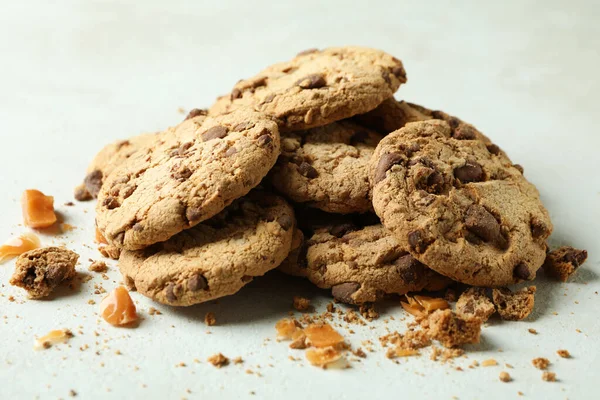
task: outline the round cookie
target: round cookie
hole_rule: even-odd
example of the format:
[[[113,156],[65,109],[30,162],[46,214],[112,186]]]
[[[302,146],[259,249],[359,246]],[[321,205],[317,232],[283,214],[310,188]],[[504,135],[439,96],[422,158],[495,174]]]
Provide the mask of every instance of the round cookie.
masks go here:
[[[386,99],[391,97],[401,84],[406,82],[406,74],[401,61],[382,51],[358,47],[341,47],[321,50],[315,49],[303,52],[288,62],[278,63],[268,67],[252,78],[239,81],[228,96],[221,97],[209,110],[209,115],[216,115],[228,112],[240,106],[250,106],[277,119],[283,131],[301,130],[324,125],[372,110]]]
[[[302,233],[295,233],[296,249],[292,250],[289,256],[279,268],[283,272],[293,275],[306,277],[319,288],[331,289],[333,297],[345,303],[358,304],[380,300],[387,294],[405,294],[409,292],[425,290],[439,290],[447,286],[451,281],[447,278],[435,272],[419,262],[406,251],[392,234],[380,224],[376,222],[377,218],[373,215],[372,219],[375,224],[364,225],[354,216],[347,216],[343,221],[318,227],[309,239],[300,244]]]
[[[282,135],[282,154],[269,176],[272,184],[279,191],[298,203],[306,203],[311,206],[332,213],[361,213],[373,210],[370,198],[369,162],[377,144],[383,136],[348,120],[346,120],[296,133],[287,133]]]
[[[97,226],[108,242],[118,247],[134,250],[162,241],[215,215],[236,199],[246,194],[261,181],[274,164],[279,154],[280,140],[277,125],[265,115],[246,109],[239,109],[231,113],[217,117],[196,117],[186,120],[168,132],[157,145],[135,153],[123,164],[112,172],[100,191],[97,207]]]
[[[459,139],[452,136],[453,131],[447,122],[439,119],[408,124],[403,128],[388,135],[380,142],[371,161],[371,176],[374,209],[382,222],[417,259],[438,272],[460,282],[476,286],[503,286],[534,278],[545,257],[546,241],[552,230],[552,225],[548,214],[541,202],[536,188],[530,184],[504,154],[496,152],[480,140]]]
[[[237,200],[216,216],[174,236],[168,240],[138,251],[123,251],[119,261],[119,268],[127,285],[153,300],[173,306],[188,306],[235,293],[257,276],[261,276],[281,263],[290,251],[295,223],[293,209],[285,200],[277,196],[256,190]]]
[[[93,198],[97,198],[103,182],[113,170],[126,161],[133,153],[142,148],[151,145],[157,141],[161,133],[146,133],[124,140],[120,140],[107,145],[93,158],[87,169],[83,184],[76,189],[76,198],[79,200],[85,200]]]

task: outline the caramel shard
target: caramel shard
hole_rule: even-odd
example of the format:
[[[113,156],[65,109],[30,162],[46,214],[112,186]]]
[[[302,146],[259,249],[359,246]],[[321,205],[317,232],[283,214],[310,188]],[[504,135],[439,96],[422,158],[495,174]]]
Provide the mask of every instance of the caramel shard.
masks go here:
[[[294,333],[300,330],[300,325],[297,321],[290,319],[282,319],[276,323],[275,327],[277,331],[277,335],[278,339],[287,340],[293,339]]]
[[[111,291],[102,301],[100,305],[100,314],[105,321],[114,326],[123,326],[132,323],[138,319],[136,307],[131,298],[128,291],[124,287],[120,286]]]
[[[299,329],[293,333],[292,337],[292,341],[289,346],[290,348],[295,349],[304,349],[308,347],[306,341],[307,340],[306,336],[302,330]]]
[[[88,268],[88,270],[93,272],[102,273],[106,272],[108,269],[108,267],[106,263],[102,261],[93,261]]]
[[[446,310],[438,310],[431,314],[427,320],[428,330],[428,335],[433,339],[438,340],[444,347],[453,347],[471,343],[479,343],[481,328],[481,319],[474,317],[461,317],[447,308]]]
[[[45,297],[51,294],[54,289],[62,283],[69,280],[76,275],[75,266],[80,255],[66,249],[57,247],[48,247],[31,250],[20,255],[17,260],[15,270],[10,280],[10,284],[20,287],[26,290],[30,298],[37,299]]]
[[[31,233],[25,233],[16,238],[10,240],[0,247],[0,263],[6,261],[22,254],[26,252],[37,248],[40,246],[40,242],[39,238],[35,235]]]
[[[547,254],[543,267],[545,272],[550,276],[566,283],[567,281],[587,259],[588,254],[586,250],[581,250],[568,246],[563,246]]]
[[[344,338],[334,329],[330,325],[325,323],[326,324],[312,324],[308,326],[304,329],[304,333],[307,338],[307,343],[315,347],[324,348],[338,345],[344,343]]]
[[[324,348],[310,349],[306,351],[306,358],[312,365],[321,367],[325,368],[329,365],[341,359],[342,357],[342,353],[334,347],[326,347]]]
[[[494,304],[486,295],[485,289],[473,287],[463,293],[459,298],[456,305],[456,313],[461,316],[474,316],[479,318],[484,322],[488,320],[490,316],[494,314],[496,310]]]
[[[534,305],[534,298],[536,290],[536,286],[531,286],[514,293],[507,288],[493,289],[493,301],[496,306],[496,308],[502,319],[507,320],[521,320],[525,318],[533,311]]]
[[[437,310],[448,309],[450,304],[444,299],[440,298],[435,298],[426,296],[418,295],[414,295],[414,299],[427,313],[431,313]]]
[[[30,189],[24,192],[22,198],[22,207],[24,222],[25,225],[33,228],[46,228],[51,226],[58,220],[54,211],[54,198],[51,196],[47,196],[37,190]]]
[[[390,356],[400,357],[403,357],[416,356],[420,354],[418,350],[414,349],[409,349],[397,348],[395,349],[389,349],[393,351],[391,352],[388,351],[387,357],[388,355],[388,358],[394,358]]]
[[[52,330],[47,334],[35,340],[34,345],[35,350],[47,349],[55,344],[67,342],[74,335],[71,331],[67,329],[63,329],[59,330]]]
[[[218,353],[208,358],[207,361],[217,368],[221,368],[228,365],[229,364],[229,360],[227,357],[220,353]]]
[[[416,305],[412,305],[408,303],[404,302],[401,301],[401,305],[404,310],[413,316],[421,318],[426,316],[426,314],[423,307],[417,304]]]
[[[310,300],[299,296],[294,296],[293,299],[293,308],[299,311],[306,311],[310,309]]]
[[[107,240],[105,239],[103,235],[97,227],[95,229],[95,241],[100,244],[108,244]]]
[[[548,367],[550,363],[548,359],[540,357],[532,360],[532,363],[535,368],[542,370],[546,370]]]
[[[499,377],[500,381],[505,382],[510,382],[512,379],[508,372],[503,371],[501,373],[500,371]]]

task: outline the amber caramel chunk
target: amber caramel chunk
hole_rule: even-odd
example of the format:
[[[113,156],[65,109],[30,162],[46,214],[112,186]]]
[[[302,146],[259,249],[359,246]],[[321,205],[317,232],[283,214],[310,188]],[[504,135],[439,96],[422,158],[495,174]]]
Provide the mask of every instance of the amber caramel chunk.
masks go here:
[[[50,295],[53,290],[62,283],[70,279],[76,275],[75,266],[79,257],[79,255],[67,249],[58,247],[48,247],[31,250],[20,255],[16,262],[15,270],[10,280],[10,284],[20,287],[26,290],[31,298],[36,299],[42,298]]]
[[[31,233],[25,233],[16,238],[10,240],[0,247],[0,263],[31,250],[38,248],[40,246],[40,242],[39,238],[35,235]]]
[[[58,220],[54,211],[54,198],[51,196],[47,196],[37,190],[30,189],[24,192],[22,198],[22,207],[24,222],[25,225],[33,228],[46,228],[51,226]]]
[[[308,349],[306,352],[306,358],[312,365],[319,366],[324,368],[328,365],[337,361],[341,359],[342,353],[337,349],[333,347],[325,347],[327,348]]]
[[[51,347],[55,344],[67,342],[70,338],[74,336],[72,332],[68,329],[63,329],[59,330],[52,330],[47,334],[35,340],[34,345],[35,350],[47,349]]]
[[[439,309],[445,309],[449,308],[449,303],[445,300],[441,298],[436,298],[425,296],[419,295],[415,295],[414,300],[428,313],[432,312]]]
[[[277,331],[277,337],[280,339],[287,340],[292,339],[296,331],[300,330],[299,324],[297,321],[290,319],[282,319],[276,323],[275,327]]]
[[[344,342],[344,338],[332,327],[328,324],[311,324],[304,329],[304,334],[306,335],[308,343],[314,347],[323,348],[333,346],[335,346]]]
[[[406,302],[401,301],[401,305],[404,310],[410,314],[416,317],[422,317],[426,316],[426,313],[423,307],[418,304],[418,303],[414,304],[410,304]]]
[[[100,244],[108,244],[107,240],[104,237],[97,227],[95,229],[95,241]]]
[[[100,313],[104,320],[114,326],[120,326],[129,324],[137,320],[138,317],[136,312],[136,308],[127,290],[123,287],[119,286],[112,291],[108,296],[103,299],[100,305]]]

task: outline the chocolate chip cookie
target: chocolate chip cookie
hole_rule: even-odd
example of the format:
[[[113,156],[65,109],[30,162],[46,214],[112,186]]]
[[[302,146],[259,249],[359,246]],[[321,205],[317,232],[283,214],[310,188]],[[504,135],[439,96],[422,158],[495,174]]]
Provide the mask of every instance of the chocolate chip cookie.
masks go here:
[[[84,181],[81,185],[76,188],[75,193],[76,199],[82,201],[97,198],[103,182],[110,173],[128,159],[134,153],[138,150],[146,146],[150,146],[157,141],[161,133],[149,133],[136,136],[126,140],[121,140],[107,145],[96,155],[88,167]]]
[[[261,181],[274,164],[280,152],[280,139],[277,125],[267,117],[254,111],[240,108],[231,113],[217,117],[194,117],[186,120],[170,131],[157,145],[135,153],[122,165],[111,173],[100,191],[97,207],[97,226],[109,244],[131,250],[139,249],[164,240],[217,214],[234,200],[246,194]]]
[[[364,216],[347,216],[333,224],[321,224],[304,243],[298,244],[280,268],[283,272],[293,275],[306,277],[319,288],[331,289],[333,297],[345,303],[358,304],[380,300],[387,294],[404,294],[408,292],[424,290],[438,290],[448,285],[450,280],[429,269],[414,258],[387,229],[377,222],[377,218],[373,215],[369,220]]]
[[[391,97],[401,84],[406,82],[406,74],[401,61],[382,51],[357,47],[343,47],[304,51],[288,62],[279,63],[268,67],[255,76],[238,82],[229,95],[219,98],[209,111],[209,116],[225,113],[239,106],[250,106],[277,119],[283,131],[301,130],[324,125],[372,110],[386,99]]]
[[[118,265],[127,285],[152,299],[168,305],[185,306],[203,302],[235,293],[254,278],[278,266],[290,251],[295,224],[294,213],[290,205],[278,196],[255,190],[246,196],[235,201],[219,214],[163,242],[138,251],[123,251]]]
[[[453,136],[453,128],[443,119],[411,123],[385,137],[379,144],[371,161],[371,178],[374,209],[384,225],[394,233],[399,241],[418,260],[452,279],[475,286],[500,286],[533,279],[545,259],[546,241],[552,230],[552,224],[535,187],[524,178],[521,171],[503,154],[491,149],[483,141]]]
[[[383,136],[348,120],[344,120],[324,126],[295,133],[282,134],[282,153],[270,176],[271,183],[279,191],[298,203],[306,203],[312,207],[334,213],[360,213],[372,210],[368,168],[369,162],[377,144]]]

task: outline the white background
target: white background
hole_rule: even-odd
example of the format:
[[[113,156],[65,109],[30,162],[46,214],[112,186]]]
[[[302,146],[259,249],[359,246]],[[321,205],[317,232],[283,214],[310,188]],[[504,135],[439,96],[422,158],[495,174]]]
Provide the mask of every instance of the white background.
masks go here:
[[[328,293],[312,289],[308,284],[273,273],[256,281],[236,295],[211,304],[176,310],[154,304],[164,315],[148,316],[150,301],[134,293],[143,320],[137,329],[114,329],[97,318],[99,295],[92,294],[94,282],[111,290],[121,279],[114,262],[106,282],[97,274],[74,293],[66,289],[49,301],[28,301],[23,292],[7,285],[14,263],[0,264],[0,399],[66,398],[72,388],[83,398],[238,398],[243,397],[289,399],[316,398],[347,399],[355,398],[498,399],[516,398],[519,390],[528,398],[578,399],[597,398],[600,365],[598,253],[600,216],[599,139],[600,3],[593,1],[430,2],[372,1],[359,4],[348,1],[210,1],[1,1],[0,15],[0,242],[27,230],[21,224],[19,197],[25,188],[36,188],[55,196],[58,210],[78,229],[66,235],[43,235],[44,244],[62,243],[81,254],[80,271],[85,274],[89,258],[100,258],[93,243],[93,202],[64,208],[92,156],[106,143],[146,131],[158,131],[183,119],[177,108],[207,107],[217,95],[226,93],[239,78],[251,76],[270,63],[287,59],[305,48],[352,44],[381,48],[404,60],[409,79],[395,96],[433,108],[442,109],[476,125],[525,167],[525,175],[538,186],[556,227],[550,244],[569,244],[590,250],[590,259],[574,281],[566,284],[538,282],[537,309],[527,321],[510,323],[492,322],[484,330],[482,344],[471,348],[466,359],[457,360],[454,366],[430,362],[426,353],[420,358],[401,359],[399,366],[387,359],[377,343],[366,361],[343,371],[324,371],[287,358],[303,356],[274,341],[274,323],[289,312],[292,294],[311,296],[321,311]],[[71,342],[39,353],[32,350],[33,337],[64,326],[76,332]],[[404,329],[398,320],[385,324],[382,319],[353,335],[341,330],[355,346],[390,329]],[[529,361],[538,356],[548,357],[560,381],[547,384]],[[205,358],[219,351],[230,357],[243,356],[246,364],[217,370]],[[495,357],[502,366],[468,370],[469,363]],[[220,325],[209,329],[201,322],[206,311],[215,311]],[[386,315],[403,316],[397,304],[389,303],[383,310]],[[510,372],[515,381],[502,384],[497,378],[501,369]],[[574,357],[565,361],[554,354],[558,348],[567,348]],[[247,368],[261,372],[262,377],[243,373]],[[537,337],[526,332],[529,327],[539,330]]]

